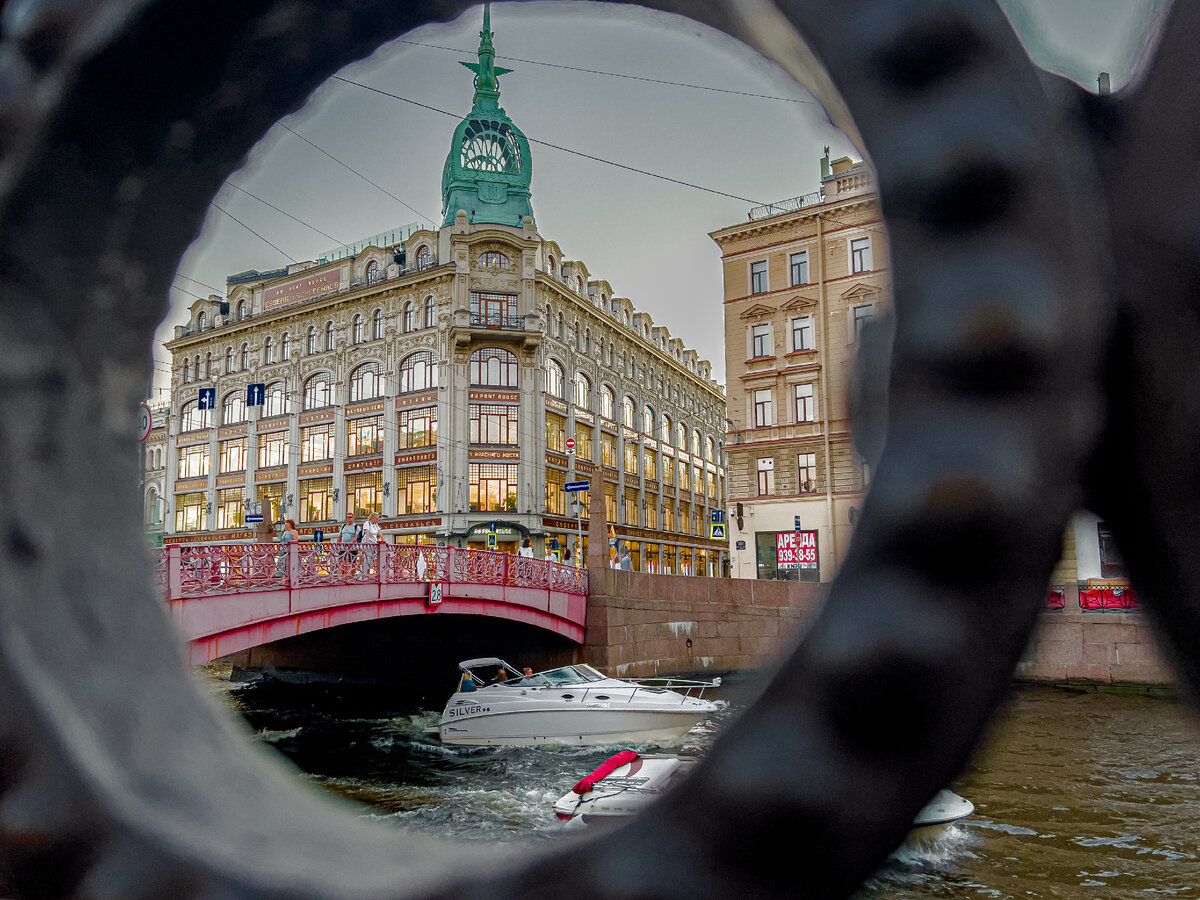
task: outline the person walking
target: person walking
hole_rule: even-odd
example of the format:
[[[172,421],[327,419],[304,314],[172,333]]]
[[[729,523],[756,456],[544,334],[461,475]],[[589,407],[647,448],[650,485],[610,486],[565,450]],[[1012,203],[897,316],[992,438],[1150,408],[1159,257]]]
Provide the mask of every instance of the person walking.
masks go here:
[[[630,553],[627,549],[621,558],[619,566],[620,570],[625,571],[632,571],[633,566]]]
[[[362,529],[361,540],[363,547],[362,574],[365,578],[374,568],[377,572],[377,563],[379,552],[378,545],[381,541],[381,527],[379,523],[380,516],[378,512],[371,512]]]
[[[294,520],[286,519],[284,525],[284,529],[278,537],[279,547],[277,554],[276,577],[283,577],[289,550],[288,544],[298,542],[298,534]]]
[[[342,578],[349,578],[353,573],[354,565],[357,554],[361,536],[361,529],[355,525],[355,515],[351,512],[347,514],[345,524],[339,529],[337,541],[340,545],[339,550],[339,556]]]

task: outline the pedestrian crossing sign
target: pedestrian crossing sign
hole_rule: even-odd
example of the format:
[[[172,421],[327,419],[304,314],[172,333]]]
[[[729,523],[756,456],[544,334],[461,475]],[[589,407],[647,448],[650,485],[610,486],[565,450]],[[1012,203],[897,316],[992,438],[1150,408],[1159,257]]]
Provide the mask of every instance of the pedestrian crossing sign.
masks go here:
[[[727,539],[725,523],[714,523],[716,522],[710,524],[710,538],[714,540],[725,540]]]

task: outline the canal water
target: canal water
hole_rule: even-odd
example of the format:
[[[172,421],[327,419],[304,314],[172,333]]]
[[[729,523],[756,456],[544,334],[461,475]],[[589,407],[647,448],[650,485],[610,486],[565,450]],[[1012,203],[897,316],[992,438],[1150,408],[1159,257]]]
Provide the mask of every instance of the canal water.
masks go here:
[[[1168,699],[1034,687],[1018,689],[983,747],[953,788],[976,804],[975,815],[949,827],[935,842],[903,847],[860,893],[860,900],[923,898],[1123,898],[1160,895],[1200,898],[1200,728],[1188,707]],[[468,841],[545,842],[559,840],[585,826],[557,821],[550,806],[576,781],[618,748],[470,748],[443,746],[433,732],[440,715],[431,702],[398,701],[396,690],[374,684],[336,683],[291,684],[267,679],[229,687],[226,697],[248,721],[258,740],[275,748],[300,769],[297,776],[366,805],[363,816],[413,830]],[[672,752],[700,756],[733,712],[693,729]]]

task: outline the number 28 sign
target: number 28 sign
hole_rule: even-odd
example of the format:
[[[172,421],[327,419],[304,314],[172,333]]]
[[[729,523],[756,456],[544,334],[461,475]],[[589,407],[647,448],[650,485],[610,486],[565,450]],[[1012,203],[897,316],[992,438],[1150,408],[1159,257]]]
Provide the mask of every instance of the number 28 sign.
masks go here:
[[[818,533],[814,531],[777,532],[777,568],[782,569],[817,569],[819,564],[818,551]]]

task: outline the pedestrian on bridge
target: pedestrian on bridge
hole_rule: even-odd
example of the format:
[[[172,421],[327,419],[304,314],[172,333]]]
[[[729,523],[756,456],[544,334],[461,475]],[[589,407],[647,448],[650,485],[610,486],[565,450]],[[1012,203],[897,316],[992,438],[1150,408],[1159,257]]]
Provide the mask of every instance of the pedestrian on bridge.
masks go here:
[[[381,527],[379,523],[379,512],[371,512],[366,523],[362,526],[361,541],[363,545],[362,576],[365,577],[369,575],[371,570],[376,567],[379,551],[378,545],[381,541]]]
[[[361,528],[356,526],[354,512],[348,512],[345,524],[339,529],[338,536],[341,571],[343,579],[351,577],[354,573],[354,565],[358,552],[358,545],[361,540]]]

